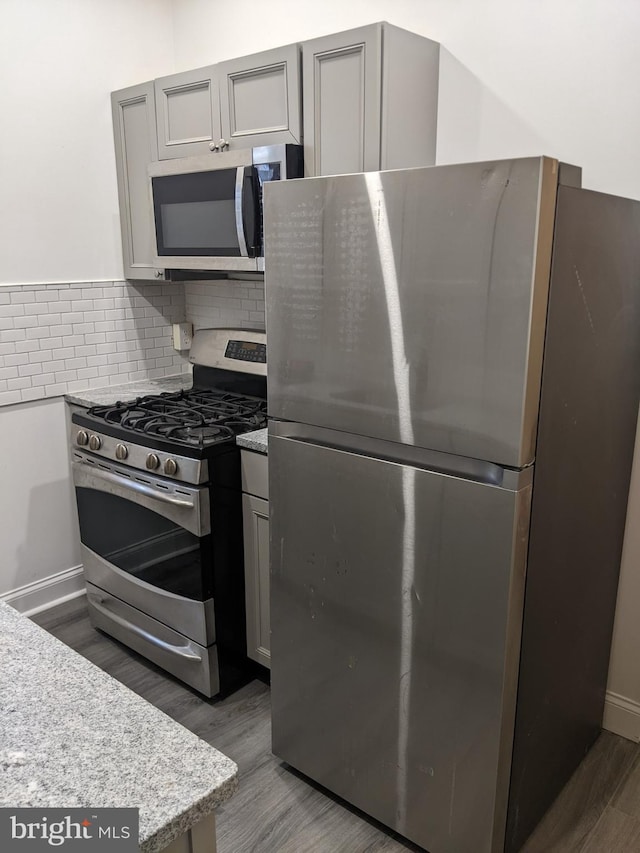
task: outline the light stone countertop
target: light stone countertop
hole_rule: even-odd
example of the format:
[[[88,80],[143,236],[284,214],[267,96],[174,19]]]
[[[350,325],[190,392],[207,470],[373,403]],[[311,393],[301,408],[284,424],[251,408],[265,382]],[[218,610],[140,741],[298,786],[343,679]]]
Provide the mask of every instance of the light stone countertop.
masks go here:
[[[268,428],[262,429],[242,434],[236,437],[236,444],[242,448],[254,451],[268,455]]]
[[[0,807],[62,807],[66,808],[139,807],[140,819],[139,850],[149,853],[160,851],[210,813],[237,790],[237,764],[0,600]]]
[[[164,393],[170,393],[191,388],[193,383],[192,373],[181,374],[153,379],[146,379],[124,384],[92,388],[65,394],[65,400],[70,403],[86,407],[114,404],[119,401],[127,402],[143,396]]]

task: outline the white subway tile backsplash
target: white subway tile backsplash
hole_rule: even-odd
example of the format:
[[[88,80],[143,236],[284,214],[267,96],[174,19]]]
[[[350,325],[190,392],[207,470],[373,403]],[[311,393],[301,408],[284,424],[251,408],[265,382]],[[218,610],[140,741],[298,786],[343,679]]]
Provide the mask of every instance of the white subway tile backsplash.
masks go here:
[[[53,383],[55,379],[55,374],[50,372],[31,377],[32,379],[32,387],[44,386],[49,385]]]
[[[36,303],[32,304],[26,304],[24,307],[24,311],[26,315],[47,315],[49,312],[49,303]],[[52,302],[51,304],[55,309],[55,306]]]
[[[66,359],[74,356],[75,351],[72,345],[68,347],[64,346],[58,349],[54,349],[52,355],[54,359]]]
[[[249,329],[263,329],[265,324],[264,309],[264,282],[260,280],[227,280],[218,282],[189,282],[185,283],[185,305],[187,321],[192,323],[195,330],[203,328],[232,326]]]
[[[66,366],[71,369],[81,368],[87,366],[86,357],[75,357],[66,360]],[[115,358],[115,356],[112,357]]]
[[[28,354],[28,362],[32,364],[48,362],[48,361],[52,360],[52,355],[51,351],[43,350],[37,350],[39,351],[32,352]]]
[[[35,296],[36,302],[45,302],[58,301],[59,299],[58,288],[44,286],[35,292]]]
[[[36,388],[24,389],[19,392],[14,392],[19,394],[19,399],[15,399],[11,401],[0,398],[0,406],[14,402],[24,402],[31,401],[43,398],[43,389],[40,387]],[[45,397],[46,395],[46,388],[45,390]]]
[[[27,393],[32,393],[25,391],[7,391],[0,394],[0,406],[5,405],[9,405],[15,403],[20,402],[24,399],[23,395]]]
[[[95,344],[86,345],[75,347],[75,356],[91,356],[97,354],[96,346]]]
[[[25,340],[26,338],[25,329],[9,329],[7,330],[0,330],[0,343],[4,343],[13,341],[16,342]]]
[[[7,390],[20,390],[31,387],[31,377],[21,377],[7,380]]]
[[[57,384],[56,383],[48,385],[44,388],[46,398],[48,397],[60,396],[67,392],[67,387],[65,383],[61,383]]]
[[[26,353],[40,349],[39,341],[35,340],[23,341],[17,341],[14,345],[16,353]],[[25,362],[29,359],[25,358]]]
[[[10,305],[0,305],[0,317],[13,317],[17,316],[24,315],[25,311],[24,305],[8,304]]]
[[[18,372],[19,376],[31,376],[42,373],[42,364],[39,363],[35,364],[25,364],[18,366]]]
[[[25,328],[34,327],[38,325],[38,317],[34,316],[21,316],[13,318],[13,324],[12,324],[14,328]]]
[[[71,334],[73,335],[63,336],[63,347],[71,347],[84,344],[84,335],[80,334]]]
[[[87,284],[79,285],[19,285],[3,288],[0,294],[0,406],[59,395],[93,386],[130,381],[184,372],[190,369],[188,359],[172,349],[171,323],[185,321],[185,289],[183,284],[139,285],[126,282]]]

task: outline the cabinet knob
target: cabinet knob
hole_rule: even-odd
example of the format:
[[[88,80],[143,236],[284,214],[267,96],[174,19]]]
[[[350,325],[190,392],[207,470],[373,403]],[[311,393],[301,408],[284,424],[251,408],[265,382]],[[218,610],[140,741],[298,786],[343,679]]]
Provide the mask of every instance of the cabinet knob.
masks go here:
[[[161,270],[156,270],[155,275],[156,278],[160,278],[163,277],[163,271]]]
[[[222,138],[217,143],[220,150],[224,150],[224,149],[229,147],[229,142]]]
[[[212,151],[216,151],[219,149],[219,145],[215,143],[211,142],[209,145],[210,150]]]

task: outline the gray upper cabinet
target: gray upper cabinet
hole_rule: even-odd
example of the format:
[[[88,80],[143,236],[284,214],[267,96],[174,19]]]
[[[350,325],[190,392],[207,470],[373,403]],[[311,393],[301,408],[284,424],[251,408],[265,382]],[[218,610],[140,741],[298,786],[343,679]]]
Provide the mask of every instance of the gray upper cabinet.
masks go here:
[[[438,43],[385,23],[371,25],[302,43],[305,175],[312,176],[431,165],[435,163],[439,61]]]
[[[157,159],[157,145],[154,100],[154,85],[152,81],[115,92],[111,95],[115,145],[124,270],[124,277],[130,279],[152,279],[163,276],[161,272],[153,268],[154,246],[153,222],[148,188],[147,165]]]
[[[155,81],[156,112],[157,120],[158,154],[159,159],[171,159],[207,153],[211,150],[211,146],[216,145],[220,137],[219,102],[217,67],[215,65],[163,77]]]
[[[301,138],[300,73],[300,52],[298,44],[284,47],[195,70],[176,74],[156,80],[155,84],[159,159],[169,159],[227,150],[288,142],[299,143]]]
[[[272,50],[222,63],[217,66],[220,91],[221,137],[233,148],[288,143],[300,144],[301,137],[300,50],[297,44]]]

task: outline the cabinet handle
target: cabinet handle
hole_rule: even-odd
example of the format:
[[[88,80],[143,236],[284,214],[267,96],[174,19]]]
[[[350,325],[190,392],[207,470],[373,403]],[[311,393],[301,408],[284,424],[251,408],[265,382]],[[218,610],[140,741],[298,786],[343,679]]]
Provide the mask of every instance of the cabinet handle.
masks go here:
[[[229,142],[222,138],[218,141],[218,145],[219,149],[223,151],[224,149],[229,147]]]
[[[156,278],[160,278],[163,277],[163,273],[164,274],[162,270],[156,270],[155,274]]]
[[[211,151],[215,151],[219,150],[219,145],[215,143],[211,142],[209,145],[209,147]]]

